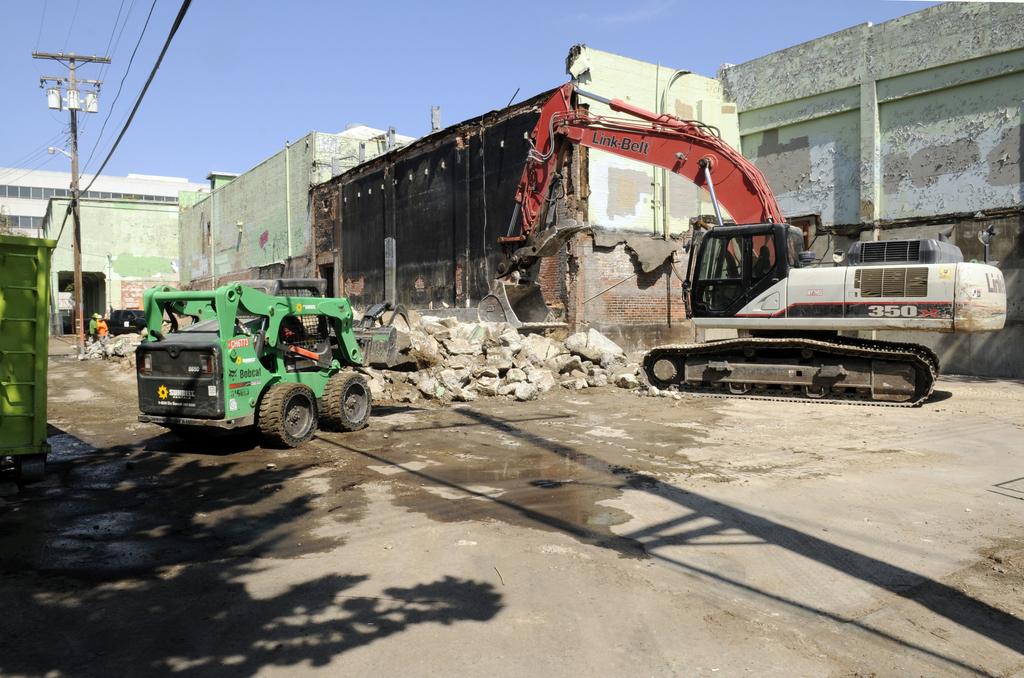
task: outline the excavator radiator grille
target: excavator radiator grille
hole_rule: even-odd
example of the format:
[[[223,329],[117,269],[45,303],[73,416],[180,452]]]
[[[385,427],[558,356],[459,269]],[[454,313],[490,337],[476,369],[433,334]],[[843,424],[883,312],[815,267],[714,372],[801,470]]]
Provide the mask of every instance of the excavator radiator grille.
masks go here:
[[[888,241],[873,241],[861,243],[861,262],[865,264],[893,262],[916,262],[920,260],[920,241],[914,240],[892,240]]]
[[[859,289],[862,298],[892,297],[928,297],[928,267],[886,267],[884,268],[864,268],[855,270],[854,287]]]

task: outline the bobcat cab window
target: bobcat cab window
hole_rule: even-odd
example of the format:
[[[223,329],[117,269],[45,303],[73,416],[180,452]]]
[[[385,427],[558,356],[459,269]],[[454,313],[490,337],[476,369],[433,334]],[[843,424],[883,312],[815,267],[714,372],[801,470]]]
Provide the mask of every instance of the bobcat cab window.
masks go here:
[[[782,224],[763,224],[759,225],[718,227],[703,237],[695,268],[696,277],[691,284],[691,297],[693,312],[696,317],[732,317],[757,296],[784,278],[790,257],[787,227]]]

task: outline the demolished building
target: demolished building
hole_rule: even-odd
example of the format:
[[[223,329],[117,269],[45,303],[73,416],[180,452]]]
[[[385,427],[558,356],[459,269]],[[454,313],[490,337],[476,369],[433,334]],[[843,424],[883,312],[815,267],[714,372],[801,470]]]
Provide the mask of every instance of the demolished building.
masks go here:
[[[313,189],[313,223],[318,262],[332,257],[342,291],[361,307],[386,299],[414,308],[471,315],[494,279],[499,256],[498,237],[506,234],[513,211],[514,196],[529,149],[528,136],[550,91],[517,104],[452,126],[350,170]],[[691,218],[712,211],[707,193],[673,173],[597,150],[575,148],[572,154],[558,209],[589,225],[594,233],[581,234],[565,251],[542,262],[539,277],[547,304],[558,311],[571,328],[595,327],[629,348],[690,335],[681,293],[681,281],[672,272],[672,257],[687,236]],[[598,95],[622,98],[644,107],[699,119],[720,129],[727,141],[738,144],[735,107],[723,100],[720,85],[712,79],[579,46],[570,52],[566,68],[575,81]],[[594,101],[591,108],[596,112],[605,105]]]
[[[764,172],[788,221],[804,229],[807,243],[825,263],[856,240],[948,236],[970,259],[995,261],[1005,274],[1010,302],[1006,329],[994,334],[958,337],[924,333],[911,338],[936,348],[949,372],[991,376],[1024,377],[1024,335],[1021,154],[1024,40],[1018,30],[1024,10],[1013,4],[943,4],[878,25],[864,24],[722,70],[717,80],[580,46],[571,49],[565,71],[584,90],[715,126],[725,141],[738,148]],[[439,314],[471,314],[493,280],[500,251],[496,239],[508,231],[515,189],[528,151],[527,139],[547,92],[519,103],[457,124],[325,178],[323,170],[305,172],[290,195],[295,214],[286,227],[260,225],[268,221],[243,203],[223,211],[212,197],[182,219],[182,276],[189,286],[208,286],[215,281],[280,275],[326,277],[331,290],[363,307],[386,299]],[[564,193],[555,209],[590,227],[558,255],[542,261],[538,277],[546,299],[573,331],[593,326],[630,350],[692,337],[677,270],[693,218],[713,212],[707,192],[669,172],[595,150],[574,147],[568,160]],[[247,175],[235,180],[252,195],[263,185]],[[998,234],[987,249],[977,238],[985,229]],[[593,113],[610,113],[604,103],[590,101]]]

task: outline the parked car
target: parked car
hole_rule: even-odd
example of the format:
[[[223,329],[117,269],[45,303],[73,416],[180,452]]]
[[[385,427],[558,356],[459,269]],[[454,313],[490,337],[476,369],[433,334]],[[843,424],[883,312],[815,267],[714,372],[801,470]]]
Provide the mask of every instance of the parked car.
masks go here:
[[[125,309],[121,310],[113,310],[110,315],[108,322],[108,330],[110,334],[115,336],[130,333],[139,333],[146,325],[143,311],[135,309]]]

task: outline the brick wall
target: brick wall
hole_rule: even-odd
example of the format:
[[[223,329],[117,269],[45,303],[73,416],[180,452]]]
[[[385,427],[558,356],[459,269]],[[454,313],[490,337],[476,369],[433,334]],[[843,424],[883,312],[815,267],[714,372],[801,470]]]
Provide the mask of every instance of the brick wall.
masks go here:
[[[650,272],[643,272],[631,251],[623,244],[608,248],[596,246],[588,235],[577,246],[580,269],[577,284],[581,286],[584,322],[597,326],[624,325],[631,326],[670,325],[681,323],[687,319],[682,298],[682,282],[672,274],[671,266],[667,263]]]
[[[560,312],[567,308],[568,294],[568,281],[566,276],[568,255],[564,249],[556,256],[548,257],[540,261],[537,281],[541,287],[542,294],[548,306],[557,312]]]
[[[152,286],[165,284],[169,281],[156,281],[122,280],[120,286],[121,287],[120,304],[117,308],[124,309],[142,309],[143,293]]]

